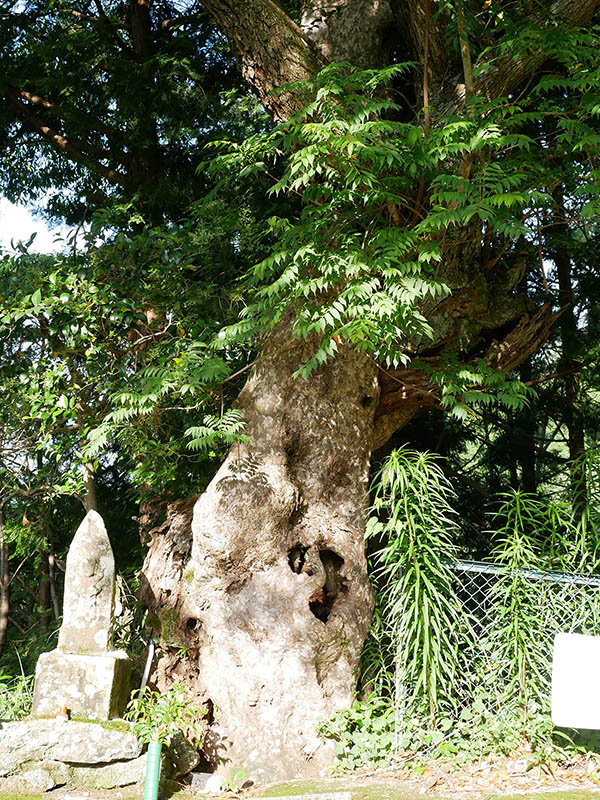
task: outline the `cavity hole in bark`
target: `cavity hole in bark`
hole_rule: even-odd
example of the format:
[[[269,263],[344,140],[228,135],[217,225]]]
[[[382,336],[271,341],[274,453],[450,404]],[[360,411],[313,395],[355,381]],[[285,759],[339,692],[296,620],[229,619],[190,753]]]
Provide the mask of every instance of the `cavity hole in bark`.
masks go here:
[[[198,620],[194,618],[188,618],[185,625],[187,632],[191,632],[196,630],[198,624]]]
[[[319,557],[325,570],[326,579],[322,588],[313,593],[309,599],[309,608],[313,615],[322,622],[327,623],[336,599],[341,592],[346,594],[348,586],[345,579],[340,574],[340,569],[344,563],[344,559],[340,555],[329,549],[319,549]]]
[[[367,408],[371,405],[373,401],[373,397],[369,396],[362,397],[361,404],[363,408]]]
[[[304,512],[300,506],[300,499],[298,496],[297,502],[298,506],[292,513],[289,520],[289,526],[293,527],[297,525],[301,522]]]
[[[198,754],[199,761],[194,768],[194,771],[208,773],[212,774],[216,771],[216,767],[213,761],[209,760],[208,756],[201,750]]]
[[[211,740],[210,729],[208,733],[204,738],[203,747],[199,752],[199,761],[193,770],[209,773],[213,773],[216,771],[218,758],[216,748]],[[209,728],[214,723],[214,702],[210,699],[203,700],[203,706],[205,709],[204,721]]]
[[[299,574],[301,573],[304,566],[306,554],[308,548],[298,543],[291,548],[288,553],[288,561],[290,568],[294,573]]]

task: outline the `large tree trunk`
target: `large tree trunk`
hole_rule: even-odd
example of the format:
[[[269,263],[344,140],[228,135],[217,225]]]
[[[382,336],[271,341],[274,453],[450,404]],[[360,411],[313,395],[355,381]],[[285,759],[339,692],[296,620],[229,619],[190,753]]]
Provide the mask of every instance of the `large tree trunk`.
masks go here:
[[[191,527],[185,508],[170,508],[168,521],[154,530],[142,577],[142,596],[161,626],[167,654],[157,672],[159,682],[192,671],[196,694],[210,700],[209,758],[220,770],[244,769],[256,782],[319,773],[331,762],[332,752],[316,735],[317,720],[351,704],[362,646],[369,624],[372,605],[363,542],[370,453],[423,407],[438,402],[430,377],[416,370],[382,371],[365,355],[345,346],[305,382],[292,375],[311,356],[314,344],[293,338],[288,320],[266,336],[259,359],[239,399],[250,441],[234,446],[208,488],[196,502]],[[302,27],[291,21],[273,0],[202,0],[231,44],[244,76],[275,119],[286,119],[298,106],[292,89],[272,95],[273,86],[309,77],[329,56],[339,54],[365,66],[356,49],[382,54],[392,17],[387,2],[356,0],[302,4]],[[529,315],[514,293],[506,264],[493,273],[480,256],[477,231],[467,231],[470,246],[461,244],[461,235],[447,237],[444,276],[455,294],[427,311],[436,334],[427,357],[434,361],[446,348],[454,352],[472,346],[473,353],[487,352],[488,362],[508,370],[514,368],[538,348],[553,320],[546,308]],[[447,96],[460,103],[460,93],[450,80],[448,93],[440,84],[437,56],[442,41],[438,23],[429,19],[427,45],[419,39],[424,4],[411,0],[405,6],[414,23],[394,33],[408,54],[427,57],[432,94],[441,101]],[[500,81],[506,92],[523,77],[511,62],[511,74]],[[598,6],[598,0],[578,0],[573,8]]]
[[[253,779],[264,780],[319,773],[331,762],[332,752],[316,735],[316,721],[352,703],[361,647],[369,626],[372,603],[363,545],[367,483],[378,393],[377,368],[368,357],[342,346],[340,354],[307,381],[292,378],[294,372],[311,354],[311,345],[293,338],[285,324],[268,336],[259,362],[239,398],[250,442],[234,446],[206,492],[199,498],[194,510],[191,561],[178,563],[181,580],[175,590],[166,586],[152,598],[155,605],[175,604],[189,616],[181,621],[180,635],[193,631],[199,639],[199,681],[215,708],[210,744],[214,761],[224,760],[228,769],[244,768]],[[147,579],[151,568],[151,558],[144,570]]]
[[[8,562],[8,554],[5,541],[4,528],[4,513],[3,502],[0,506],[0,654],[1,656],[5,645],[9,618],[10,604],[10,580]]]
[[[320,773],[331,762],[333,750],[316,736],[317,721],[351,704],[358,674],[360,652],[369,624],[372,606],[363,543],[370,452],[424,405],[429,379],[407,370],[383,374],[368,357],[346,346],[306,381],[292,377],[297,368],[312,355],[312,345],[294,338],[288,326],[281,325],[267,336],[259,360],[237,402],[244,413],[249,443],[234,445],[206,491],[195,502],[192,521],[191,502],[170,505],[165,522],[151,530],[149,551],[142,571],[141,594],[159,631],[164,653],[153,676],[160,688],[183,679],[208,706],[211,727],[204,750],[208,760],[221,771],[234,772],[241,767],[257,782]],[[543,312],[522,320],[498,346],[507,369],[534,350],[547,334],[552,318]]]
[[[311,354],[309,346],[290,337],[287,326],[270,335],[259,364],[239,398],[251,442],[234,447],[207,491],[199,499],[194,510],[192,559],[193,593],[205,638],[199,661],[201,679],[216,706],[218,746],[227,746],[233,767],[246,766],[250,774],[263,778],[280,778],[301,771],[300,757],[307,767],[303,772],[318,772],[331,761],[331,753],[316,736],[315,721],[349,705],[352,699],[361,647],[368,629],[372,604],[363,545],[365,506],[374,417],[378,397],[377,368],[368,358],[348,348],[309,381],[294,380],[293,373]]]

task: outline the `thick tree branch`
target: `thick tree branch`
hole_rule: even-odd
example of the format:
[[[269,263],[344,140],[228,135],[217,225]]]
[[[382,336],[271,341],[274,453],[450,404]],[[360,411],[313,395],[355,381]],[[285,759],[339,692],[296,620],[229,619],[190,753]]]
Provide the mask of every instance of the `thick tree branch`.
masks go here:
[[[285,120],[299,108],[299,101],[292,93],[286,91],[273,93],[274,89],[293,82],[306,79],[323,67],[325,61],[314,45],[297,24],[272,0],[246,0],[242,3],[231,0],[202,0],[202,4],[211,15],[220,29],[227,37],[244,79],[256,93],[267,111],[278,121]]]
[[[122,137],[121,131],[110,127],[100,120],[96,118],[90,120],[88,116],[75,109],[69,109],[57,104],[42,96],[14,86],[9,86],[8,90],[13,96],[18,97],[47,110],[64,120],[83,121],[90,130],[94,129],[114,142]],[[99,158],[107,158],[108,154],[104,153],[90,142],[81,140],[70,136],[69,139],[73,146]]]
[[[101,21],[98,17],[91,15],[87,14],[76,9],[69,9],[68,13],[75,18],[82,21],[94,23],[97,23]]]
[[[461,65],[455,54],[450,51],[446,45],[447,30],[450,23],[446,13],[436,5],[432,7],[426,0],[396,0],[393,4],[396,20],[396,28],[407,55],[400,60],[414,60],[421,64],[426,75],[420,85],[415,86],[419,100],[418,105],[428,106],[423,95],[423,87],[427,85],[428,93],[435,98],[447,74],[453,74]]]
[[[85,144],[76,139],[68,139],[49,125],[42,119],[28,106],[20,100],[18,90],[8,89],[7,96],[9,101],[23,121],[57,150],[75,161],[83,163],[112,184],[127,185],[128,180],[126,175],[105,166],[92,158],[85,151]]]
[[[487,364],[507,372],[513,370],[527,358],[535,353],[546,340],[555,321],[560,317],[562,310],[554,312],[549,304],[544,304],[534,314],[523,316],[512,330],[499,342],[495,341],[489,349],[486,358]]]
[[[118,24],[112,21],[107,15],[101,3],[97,2],[95,4],[98,11],[97,16],[72,9],[65,11],[80,22],[85,22],[110,30],[112,38],[121,51],[129,54],[131,51],[121,37],[118,31],[127,31],[126,23]]]
[[[516,59],[510,56],[501,59],[489,70],[476,79],[474,83],[473,93],[489,99],[505,96],[515,89],[541,66],[546,59],[546,55],[542,49],[535,49]],[[587,25],[600,8],[600,0],[556,0],[548,4],[542,15],[538,10],[529,21],[545,27],[551,22],[554,26],[557,20],[565,27],[574,27]],[[455,84],[454,97],[443,96],[441,106],[458,101],[463,102],[468,94],[466,85],[462,81]]]
[[[205,12],[200,13],[195,13],[183,14],[179,16],[162,20],[160,24],[160,31],[167,31],[195,23],[198,24],[206,19]]]
[[[328,61],[347,61],[361,68],[378,68],[389,64],[391,52],[389,32],[393,23],[393,16],[389,0],[314,0],[305,0],[302,4],[301,23],[302,29]]]
[[[22,89],[19,89],[15,87],[10,87],[11,91],[18,94],[21,97],[35,104],[47,109],[56,109],[55,104],[44,98],[40,96]]]
[[[373,449],[381,447],[395,431],[404,425],[421,409],[439,406],[439,388],[425,371],[409,368],[393,370],[381,370],[380,380],[381,392],[376,414]],[[554,312],[549,305],[544,305],[531,315],[527,314],[522,317],[508,334],[500,341],[495,340],[489,348],[485,358],[488,365],[508,373],[536,351],[546,339],[552,326],[562,312]],[[442,361],[440,357],[425,359],[433,368]]]

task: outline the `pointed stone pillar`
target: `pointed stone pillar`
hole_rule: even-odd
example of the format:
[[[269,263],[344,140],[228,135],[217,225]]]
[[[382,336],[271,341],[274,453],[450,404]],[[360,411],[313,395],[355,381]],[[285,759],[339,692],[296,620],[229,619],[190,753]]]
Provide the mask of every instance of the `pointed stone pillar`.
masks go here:
[[[36,669],[32,716],[55,716],[64,705],[68,708],[73,718],[104,720],[121,716],[128,700],[130,663],[124,652],[111,650],[114,619],[115,576],[114,556],[102,517],[93,510],[88,513],[76,532],[68,553],[66,563],[63,621],[60,631],[57,650],[40,655]]]
[[[113,621],[115,586],[115,567],[113,553],[102,517],[94,510],[88,512],[75,534],[67,555],[64,591],[63,620],[59,634],[58,649],[66,653],[83,654],[105,654],[112,646]]]

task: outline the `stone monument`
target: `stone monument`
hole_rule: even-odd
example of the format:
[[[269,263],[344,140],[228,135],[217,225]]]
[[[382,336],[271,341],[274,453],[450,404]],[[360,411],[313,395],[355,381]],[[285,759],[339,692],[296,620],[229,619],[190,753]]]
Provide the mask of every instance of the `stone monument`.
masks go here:
[[[56,650],[40,655],[36,670],[32,717],[56,716],[65,706],[73,719],[106,720],[123,715],[129,694],[130,661],[124,652],[111,650],[114,617],[115,569],[113,553],[102,517],[94,510],[88,512],[73,538],[66,561],[63,619]]]
[[[48,792],[62,786],[70,790],[102,791],[127,788],[129,796],[142,796],[147,758],[129,722],[117,718],[123,713],[128,699],[130,663],[125,653],[111,649],[114,616],[115,580],[114,558],[102,517],[91,510],[78,528],[68,553],[66,565],[63,620],[56,649],[39,657],[37,665],[31,718],[20,721],[0,721],[0,793]],[[189,772],[198,762],[198,753],[182,741],[165,752],[164,774],[176,776]]]

